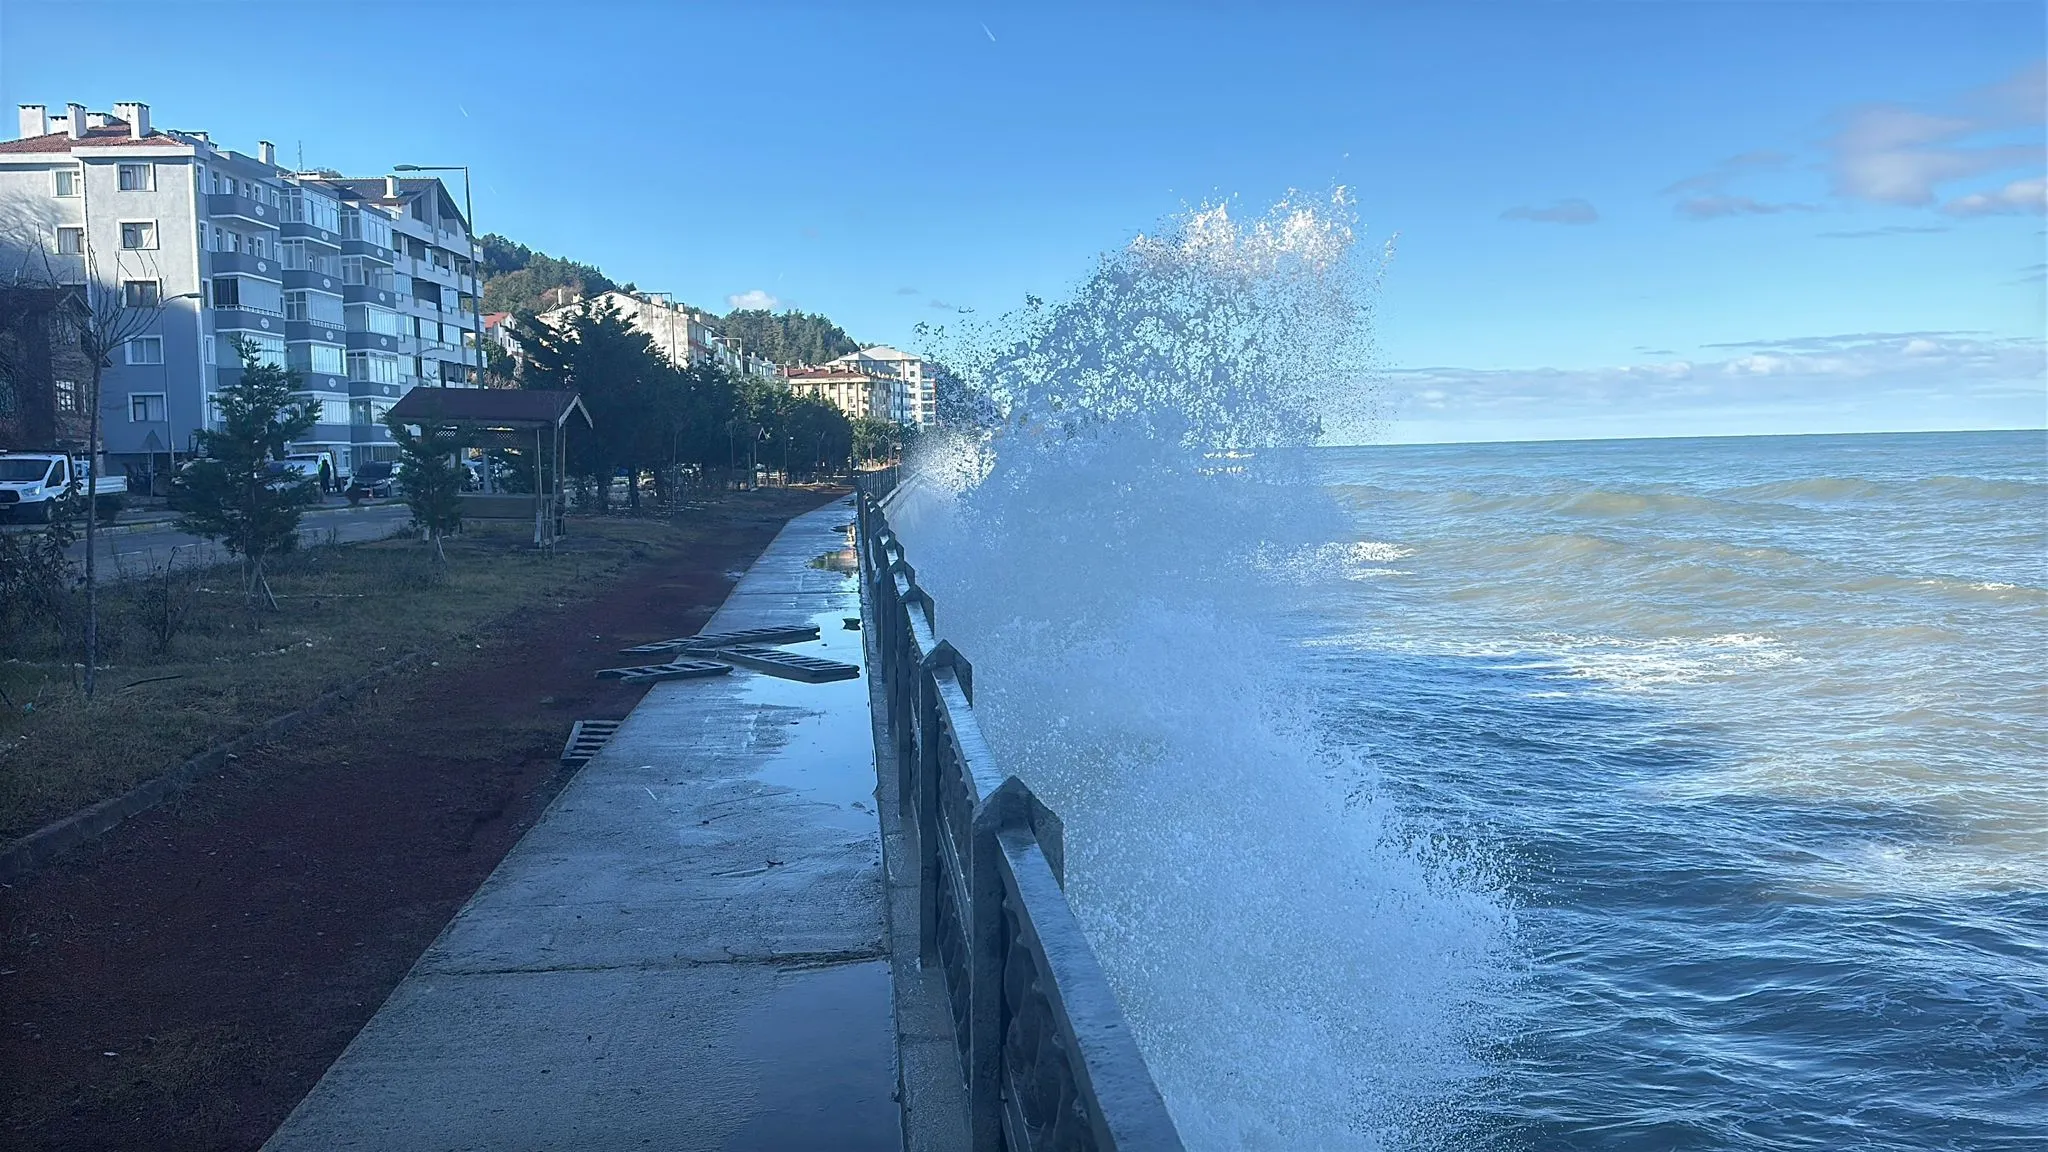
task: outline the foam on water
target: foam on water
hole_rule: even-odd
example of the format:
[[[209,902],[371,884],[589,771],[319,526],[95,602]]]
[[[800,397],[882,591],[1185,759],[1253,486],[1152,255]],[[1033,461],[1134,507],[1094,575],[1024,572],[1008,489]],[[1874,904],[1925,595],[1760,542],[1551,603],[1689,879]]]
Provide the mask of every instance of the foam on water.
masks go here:
[[[1373,270],[1356,251],[1351,213],[1340,195],[1327,203],[1290,202],[1249,223],[1207,206],[1106,257],[1066,302],[1037,306],[949,350],[1001,423],[992,436],[931,447],[922,480],[894,514],[939,613],[939,631],[976,662],[977,709],[1003,766],[1027,779],[1066,821],[1069,892],[1191,1149],[1412,1147],[1445,1103],[1487,1073],[1471,1052],[1488,1026],[1485,1010],[1511,976],[1512,913],[1484,862],[1427,832],[1373,786],[1373,767],[1328,731],[1317,708],[1321,685],[1276,628],[1291,583],[1335,579],[1410,553],[1398,545],[1348,539],[1344,517],[1286,449],[1313,441],[1326,419],[1370,419],[1353,406],[1369,356],[1366,320]]]

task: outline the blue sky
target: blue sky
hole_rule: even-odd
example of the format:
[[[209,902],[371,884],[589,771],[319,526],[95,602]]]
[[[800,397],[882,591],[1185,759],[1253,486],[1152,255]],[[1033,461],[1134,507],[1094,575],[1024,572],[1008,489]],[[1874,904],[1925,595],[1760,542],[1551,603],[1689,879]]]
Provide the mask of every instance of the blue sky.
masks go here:
[[[10,103],[149,101],[160,125],[199,128],[243,152],[268,137],[284,157],[367,175],[401,162],[473,164],[480,226],[710,308],[760,298],[827,313],[863,340],[915,345],[918,322],[1013,309],[1027,292],[1056,297],[1093,259],[1188,203],[1232,197],[1253,215],[1292,188],[1351,187],[1371,241],[1400,236],[1376,315],[1391,441],[2042,426],[2044,418],[2043,56],[2048,20],[2040,3],[948,4],[324,3],[48,3],[0,1],[0,98]],[[68,49],[90,27],[100,51]]]

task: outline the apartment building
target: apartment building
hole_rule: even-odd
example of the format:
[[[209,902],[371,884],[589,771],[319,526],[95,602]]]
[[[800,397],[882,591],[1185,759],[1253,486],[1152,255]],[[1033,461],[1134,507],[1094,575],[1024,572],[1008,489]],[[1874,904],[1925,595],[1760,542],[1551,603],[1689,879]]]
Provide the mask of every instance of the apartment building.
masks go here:
[[[665,295],[615,290],[555,307],[539,314],[536,319],[551,326],[561,326],[582,307],[611,308],[620,314],[632,328],[647,335],[656,350],[680,367],[715,362],[732,372],[753,374],[764,379],[776,379],[777,367],[765,357],[749,353],[722,335],[717,318],[709,313],[657,297]]]
[[[319,420],[297,450],[331,450],[344,475],[359,461],[395,456],[382,413],[412,386],[475,383],[476,249],[457,203],[437,179],[345,178],[334,172],[295,172],[277,165],[274,146],[261,141],[254,156],[222,148],[204,132],[154,128],[147,104],[127,103],[101,114],[72,103],[55,116],[43,105],[20,106],[18,139],[0,142],[0,283],[87,284],[97,299],[117,298],[148,322],[117,356],[103,381],[101,446],[113,469],[192,452],[195,430],[218,422],[211,395],[242,371],[235,347],[245,342],[262,361],[295,369]]]
[[[922,427],[935,423],[937,418],[936,384],[930,365],[920,358],[887,346],[875,346],[828,361],[827,367],[840,366],[849,368],[879,381],[887,381],[886,394],[878,403],[881,411],[877,418],[890,420],[900,425]]]
[[[851,420],[864,418],[882,420],[889,418],[890,402],[897,383],[894,376],[871,372],[859,365],[835,362],[826,365],[788,368],[783,374],[785,384],[796,397],[829,403]]]

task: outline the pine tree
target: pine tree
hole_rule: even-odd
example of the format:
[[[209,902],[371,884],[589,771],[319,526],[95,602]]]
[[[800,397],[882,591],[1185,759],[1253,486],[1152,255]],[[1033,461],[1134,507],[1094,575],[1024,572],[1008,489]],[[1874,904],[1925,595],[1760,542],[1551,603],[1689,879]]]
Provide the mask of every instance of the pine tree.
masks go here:
[[[449,430],[423,426],[417,434],[398,420],[387,418],[386,424],[399,447],[402,459],[398,477],[404,500],[412,514],[411,524],[430,542],[436,560],[446,566],[446,555],[443,542],[445,535],[460,530],[462,517],[463,468],[455,461],[460,445],[457,435]]]
[[[197,432],[203,457],[190,466],[179,480],[187,508],[179,521],[180,530],[214,540],[243,560],[246,595],[253,601],[259,594],[273,609],[277,605],[264,576],[264,559],[295,547],[302,509],[318,499],[314,480],[273,474],[270,462],[284,459],[288,444],[304,435],[316,422],[316,410],[292,397],[300,382],[295,372],[261,361],[252,345],[239,341],[235,347],[243,363],[240,378],[218,389],[214,399],[222,419],[222,428]]]

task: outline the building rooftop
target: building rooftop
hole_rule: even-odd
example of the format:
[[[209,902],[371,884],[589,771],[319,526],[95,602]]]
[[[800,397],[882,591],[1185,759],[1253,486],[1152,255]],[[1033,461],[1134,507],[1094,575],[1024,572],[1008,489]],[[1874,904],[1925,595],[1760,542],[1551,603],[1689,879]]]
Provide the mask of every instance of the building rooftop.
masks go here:
[[[142,144],[184,146],[187,141],[171,134],[154,130],[140,140],[132,137],[129,123],[109,116],[102,126],[88,127],[83,137],[75,138],[62,131],[44,135],[0,142],[0,153],[66,153],[80,147],[116,147]]]

